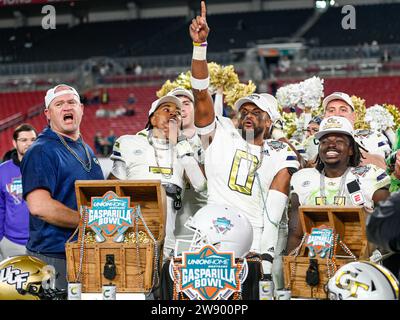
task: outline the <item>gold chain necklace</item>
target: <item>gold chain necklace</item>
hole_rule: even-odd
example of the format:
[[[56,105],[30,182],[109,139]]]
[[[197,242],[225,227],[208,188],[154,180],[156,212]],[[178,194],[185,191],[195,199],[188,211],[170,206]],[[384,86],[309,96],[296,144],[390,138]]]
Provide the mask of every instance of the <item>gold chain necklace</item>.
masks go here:
[[[92,167],[91,159],[89,151],[81,136],[80,136],[82,143],[84,149],[88,160],[88,163],[85,163],[78,155],[67,143],[63,137],[59,133],[55,132],[59,139],[66,148],[81,164],[85,171],[90,172]]]

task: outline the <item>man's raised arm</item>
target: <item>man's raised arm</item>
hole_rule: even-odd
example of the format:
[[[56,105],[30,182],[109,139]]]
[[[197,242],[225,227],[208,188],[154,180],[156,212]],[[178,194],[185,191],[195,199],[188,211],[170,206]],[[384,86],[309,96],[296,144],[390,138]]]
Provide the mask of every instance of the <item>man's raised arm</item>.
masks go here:
[[[190,35],[193,41],[193,54],[191,71],[192,75],[191,81],[195,104],[195,124],[197,128],[200,128],[198,133],[202,135],[211,135],[212,137],[215,127],[214,121],[215,119],[215,115],[212,98],[208,91],[209,81],[208,67],[206,58],[207,46],[207,38],[210,30],[206,21],[206,6],[204,0],[201,3],[201,15],[192,20],[192,22],[189,28]]]

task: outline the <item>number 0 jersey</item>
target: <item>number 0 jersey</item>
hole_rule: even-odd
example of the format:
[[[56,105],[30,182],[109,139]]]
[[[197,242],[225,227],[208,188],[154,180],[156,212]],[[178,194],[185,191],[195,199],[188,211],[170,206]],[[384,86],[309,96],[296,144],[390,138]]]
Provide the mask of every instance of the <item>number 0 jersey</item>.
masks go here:
[[[263,227],[263,212],[264,204],[263,197],[265,201],[272,181],[275,176],[281,169],[289,167],[299,169],[299,164],[296,155],[287,144],[273,140],[266,140],[263,147],[257,146],[246,142],[242,137],[239,132],[232,124],[230,119],[219,116],[216,120],[216,129],[214,138],[212,142],[205,151],[205,168],[208,184],[208,203],[234,206],[244,212],[251,223],[253,227]],[[251,174],[259,166],[257,173]],[[261,151],[264,153],[261,157]]]

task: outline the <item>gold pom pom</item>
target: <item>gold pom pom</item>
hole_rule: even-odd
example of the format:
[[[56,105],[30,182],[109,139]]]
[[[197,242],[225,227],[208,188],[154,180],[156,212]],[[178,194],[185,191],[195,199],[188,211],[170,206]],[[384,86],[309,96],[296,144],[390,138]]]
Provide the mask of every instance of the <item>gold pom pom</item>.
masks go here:
[[[359,97],[353,95],[351,98],[355,109],[356,119],[355,118],[354,128],[355,130],[360,129],[370,129],[370,128],[369,124],[365,122],[366,107],[365,103],[365,99],[363,99]]]
[[[225,103],[229,106],[233,108],[236,101],[241,98],[249,95],[255,92],[256,90],[256,86],[250,79],[248,83],[249,84],[238,83],[233,86],[232,89],[225,93]]]
[[[400,112],[398,108],[394,105],[390,104],[383,104],[383,106],[393,117],[394,124],[394,128],[392,129],[397,130],[400,126]]]
[[[239,83],[239,78],[234,69],[233,65],[225,66],[221,66],[214,62],[208,63],[208,67],[210,78],[210,84],[214,89],[221,88],[225,94],[231,90],[235,85]]]
[[[297,116],[295,112],[282,112],[282,117],[284,124],[283,130],[287,138],[290,139],[294,133],[297,129]]]
[[[169,80],[167,80],[163,85],[160,90],[157,91],[156,94],[157,97],[160,98],[166,95],[167,93],[176,88],[174,83]]]
[[[191,73],[190,71],[185,72],[187,73],[183,73],[179,74],[177,78],[172,82],[168,79],[163,85],[160,90],[157,91],[156,94],[157,97],[160,98],[166,95],[172,90],[179,87],[179,88],[183,88],[191,90],[191,83],[190,79]]]
[[[190,82],[191,73],[192,72],[188,71],[185,73],[181,73],[174,82],[175,88],[177,88],[177,87],[191,90],[191,80]]]
[[[208,68],[210,79],[210,92],[214,92],[216,89],[221,88],[225,95],[230,91],[234,90],[235,85],[239,84],[239,78],[234,69],[233,65],[226,66],[222,66],[214,62],[208,63]],[[191,91],[191,83],[190,79],[191,75],[191,70],[180,74],[174,81],[167,80],[156,94],[158,98],[162,97],[172,90],[178,87],[187,89]]]

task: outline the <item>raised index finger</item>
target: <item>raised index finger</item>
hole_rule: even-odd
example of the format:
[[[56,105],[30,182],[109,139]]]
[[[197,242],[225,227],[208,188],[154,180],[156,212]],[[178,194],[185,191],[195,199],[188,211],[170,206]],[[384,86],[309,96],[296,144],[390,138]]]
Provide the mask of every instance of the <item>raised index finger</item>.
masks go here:
[[[205,19],[206,19],[206,6],[204,1],[201,1],[201,17]]]

